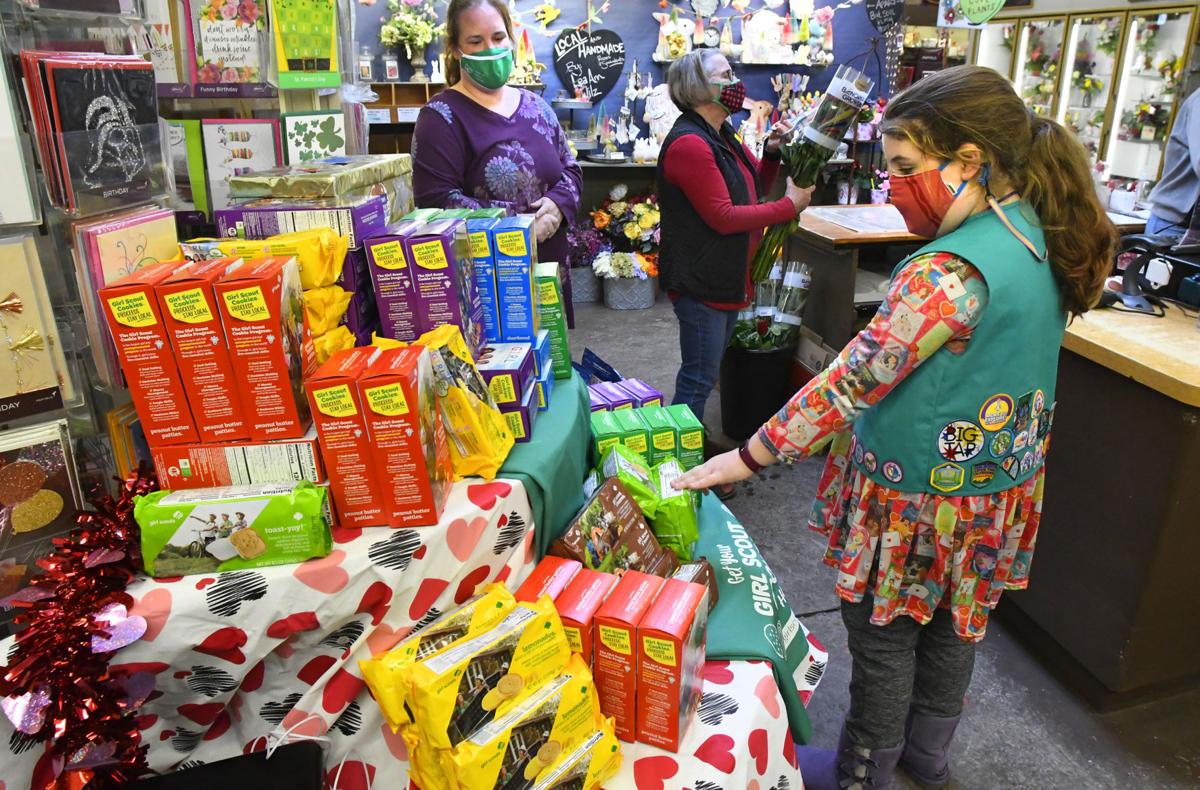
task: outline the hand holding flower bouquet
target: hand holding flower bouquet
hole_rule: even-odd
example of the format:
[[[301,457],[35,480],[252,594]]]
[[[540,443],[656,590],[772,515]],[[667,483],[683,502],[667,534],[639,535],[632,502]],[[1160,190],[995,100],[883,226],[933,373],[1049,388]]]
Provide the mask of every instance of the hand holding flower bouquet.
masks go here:
[[[782,169],[798,187],[809,187],[814,185],[821,170],[834,155],[840,141],[863,107],[874,84],[870,78],[853,68],[844,65],[839,67],[827,91],[800,135],[781,145]],[[771,227],[765,233],[752,262],[753,282],[760,282],[768,276],[787,239],[797,229],[798,221],[794,220]]]

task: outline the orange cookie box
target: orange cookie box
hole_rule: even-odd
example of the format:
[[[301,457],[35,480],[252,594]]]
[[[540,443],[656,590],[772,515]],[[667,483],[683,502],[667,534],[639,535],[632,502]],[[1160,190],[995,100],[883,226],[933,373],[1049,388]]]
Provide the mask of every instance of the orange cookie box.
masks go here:
[[[228,342],[233,372],[246,410],[250,439],[269,440],[302,437],[308,429],[311,419],[302,381],[316,369],[316,357],[306,319],[296,258],[273,257],[248,261],[225,275],[216,283],[216,291]]]
[[[373,464],[384,500],[384,517],[387,525],[398,528],[436,525],[442,513],[453,481],[447,433],[435,402],[432,367],[428,350],[419,344],[402,348],[384,351],[359,377],[357,384],[373,452]]]
[[[305,384],[322,454],[328,469],[331,493],[341,526],[351,528],[386,525],[385,504],[375,471],[371,443],[367,431],[366,413],[357,384],[359,378],[383,352],[376,347],[358,347],[337,352],[308,379]]]
[[[702,670],[705,660],[705,640],[708,592],[706,586],[671,578],[663,585],[658,597],[638,625],[636,645],[638,670],[637,741],[673,752],[677,751],[702,694]]]
[[[127,383],[147,440],[151,446],[198,442],[199,438],[184,392],[176,361],[155,293],[155,287],[168,278],[181,266],[180,262],[161,262],[143,268],[112,283],[99,291],[99,296]]]
[[[582,655],[589,666],[594,664],[594,654],[593,626],[596,615],[618,582],[618,576],[585,568],[579,571],[555,601],[571,650]]]
[[[235,378],[214,289],[215,283],[243,263],[239,257],[196,262],[181,268],[173,275],[157,285],[155,290],[165,324],[170,335],[175,359],[183,381],[187,382],[187,398],[201,441],[206,443],[245,439],[250,435],[238,383]]]
[[[637,628],[643,617],[650,608],[664,583],[664,579],[635,571],[626,571],[594,618],[595,657],[593,671],[604,715],[614,718],[615,732],[621,741],[633,742],[636,736],[637,682]]]

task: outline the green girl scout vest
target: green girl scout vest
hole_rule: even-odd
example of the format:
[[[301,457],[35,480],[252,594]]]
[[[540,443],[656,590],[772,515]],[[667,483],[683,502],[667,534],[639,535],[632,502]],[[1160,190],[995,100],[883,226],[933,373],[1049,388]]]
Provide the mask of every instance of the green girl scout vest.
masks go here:
[[[989,301],[963,354],[938,349],[879,403],[865,411],[855,424],[851,458],[859,470],[875,482],[895,490],[961,496],[997,493],[1031,478],[1042,466],[1052,417],[1059,351],[1067,319],[1049,263],[1037,259],[1005,226],[991,209],[969,218],[958,229],[915,253],[950,252],[973,264],[984,276],[989,289]],[[1013,225],[1039,250],[1045,250],[1044,233],[1023,216],[1032,209],[1021,201],[1002,208]],[[934,287],[962,288],[952,280]],[[913,353],[897,344],[894,354]],[[898,272],[909,262],[907,258],[894,270]]]

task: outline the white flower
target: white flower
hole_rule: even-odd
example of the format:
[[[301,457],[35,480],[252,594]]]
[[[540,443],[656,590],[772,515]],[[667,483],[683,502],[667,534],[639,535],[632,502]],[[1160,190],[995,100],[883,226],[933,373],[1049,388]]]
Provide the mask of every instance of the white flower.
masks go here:
[[[614,186],[609,193],[609,198],[614,201],[622,201],[628,194],[628,186],[622,183]]]

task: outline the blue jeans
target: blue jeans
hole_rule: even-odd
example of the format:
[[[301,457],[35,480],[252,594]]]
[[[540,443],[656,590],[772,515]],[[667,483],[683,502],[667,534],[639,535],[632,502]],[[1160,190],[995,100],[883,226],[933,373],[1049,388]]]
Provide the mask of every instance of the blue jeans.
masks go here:
[[[1177,238],[1181,238],[1187,229],[1184,225],[1164,219],[1155,214],[1151,214],[1147,221],[1145,231],[1146,235],[1159,235]]]
[[[674,302],[674,310],[679,322],[681,365],[677,375],[673,404],[687,404],[698,419],[703,420],[705,404],[717,380],[723,355],[735,328],[737,311],[724,311],[708,307],[703,302],[681,294]]]

